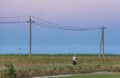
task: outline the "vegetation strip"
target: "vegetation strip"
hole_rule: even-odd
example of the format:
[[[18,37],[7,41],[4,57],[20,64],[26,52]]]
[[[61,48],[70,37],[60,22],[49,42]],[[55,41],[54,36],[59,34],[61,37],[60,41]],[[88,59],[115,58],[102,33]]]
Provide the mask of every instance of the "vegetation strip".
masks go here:
[[[6,64],[12,64],[15,68],[17,74],[17,78],[36,77],[35,76],[41,77],[39,76],[48,76],[66,74],[70,74],[87,73],[103,71],[116,72],[120,72],[120,58],[117,54],[117,56],[113,55],[109,56],[108,55],[103,58],[100,58],[96,55],[82,55],[84,56],[80,55],[76,55],[78,59],[78,64],[76,65],[72,65],[72,55],[35,55],[31,56],[25,55],[4,55],[0,56],[0,70],[2,70],[5,63]]]

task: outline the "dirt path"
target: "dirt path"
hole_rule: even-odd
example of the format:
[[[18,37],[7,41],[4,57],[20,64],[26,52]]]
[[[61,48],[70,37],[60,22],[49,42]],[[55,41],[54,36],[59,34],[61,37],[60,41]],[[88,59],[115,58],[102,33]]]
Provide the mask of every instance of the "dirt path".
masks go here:
[[[120,74],[120,72],[94,72],[92,73],[88,73],[91,74]]]
[[[87,75],[94,74],[120,74],[120,72],[95,72],[91,73],[81,74],[72,74],[62,75],[50,76],[38,77],[33,77],[36,78],[55,78],[59,77],[68,76],[81,75],[85,75],[89,74]]]

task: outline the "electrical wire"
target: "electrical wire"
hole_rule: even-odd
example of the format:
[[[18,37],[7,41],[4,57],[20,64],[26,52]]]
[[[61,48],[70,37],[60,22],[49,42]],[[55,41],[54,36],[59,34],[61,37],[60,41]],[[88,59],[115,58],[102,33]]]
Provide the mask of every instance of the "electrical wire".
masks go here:
[[[49,25],[45,23],[41,23],[35,22],[34,24],[42,27],[55,29],[66,30],[79,31],[94,30],[97,30],[99,28],[85,28],[87,27],[83,28],[85,27],[80,28],[82,27],[77,27],[65,26],[59,26]]]
[[[17,16],[15,17],[0,17],[0,19],[3,18],[7,18],[5,19],[10,18],[24,18],[21,16]]]
[[[0,17],[1,18],[17,18],[15,17]]]
[[[5,24],[16,23],[26,23],[26,21],[13,21],[15,22],[12,21],[10,22],[0,22],[0,24]]]
[[[80,31],[93,30],[101,29],[98,27],[79,27],[67,26],[54,23],[50,21],[45,20],[34,17],[33,18],[39,21],[35,21],[35,23],[33,23],[42,27],[50,28],[57,29],[67,30]]]
[[[55,23],[54,23],[50,21],[45,20],[38,18],[37,18],[33,16],[31,17],[39,21],[40,21],[51,24],[56,25],[60,25]]]
[[[47,20],[37,18],[33,16],[31,17],[36,20],[33,22],[33,24],[43,27],[55,29],[66,30],[79,31],[93,30],[96,30],[101,28],[99,27],[80,27],[68,26],[62,25],[55,23],[52,22]],[[0,22],[0,24],[6,24],[19,23],[30,23],[27,21],[11,21],[5,22],[7,21],[3,22]],[[17,18],[15,17],[0,17],[1,18]]]

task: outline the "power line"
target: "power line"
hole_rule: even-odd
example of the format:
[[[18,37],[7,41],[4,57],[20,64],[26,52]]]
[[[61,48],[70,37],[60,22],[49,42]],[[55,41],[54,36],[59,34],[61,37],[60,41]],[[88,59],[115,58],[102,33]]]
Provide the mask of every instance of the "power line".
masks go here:
[[[94,30],[100,29],[101,28],[95,27],[78,27],[68,26],[62,25],[55,23],[54,23],[50,21],[38,18],[37,18],[33,16],[31,17],[37,20],[33,23],[36,25],[43,27],[56,29],[67,30],[77,31],[81,31]],[[29,23],[26,21],[13,21],[5,22],[7,21],[3,22],[0,22],[0,24],[6,24],[19,23]],[[17,17],[0,17],[1,18],[19,18]]]
[[[28,21],[11,21],[9,22],[0,22],[0,24],[5,24],[16,23],[26,23]]]
[[[41,22],[41,21],[47,23],[55,25],[60,25],[55,23],[54,23],[50,21],[41,19],[40,18],[32,17],[35,19]]]
[[[0,21],[0,24],[6,24],[19,23],[26,23],[26,21],[15,21],[17,19],[15,18],[19,19],[21,17],[0,17],[0,20],[4,20],[5,21]],[[14,19],[14,21],[8,21],[10,19]]]
[[[0,17],[1,18],[20,18],[18,17]]]
[[[39,23],[35,22],[34,24],[42,27],[55,29],[65,30],[78,31],[84,31],[91,30],[95,30],[100,29],[95,27],[96,28],[85,28],[87,27],[83,28],[85,27],[80,28],[82,27],[77,27],[65,26],[57,26],[51,25],[51,26],[45,23]]]
[[[34,17],[32,18],[34,18],[38,20],[39,20],[39,22],[37,21],[36,20],[34,24],[38,25],[42,27],[50,28],[57,29],[68,30],[77,31],[81,31],[92,30],[96,30],[101,28],[99,27],[79,27],[67,26],[54,23],[50,21],[45,20]]]
[[[1,16],[0,19],[4,19],[11,18],[26,18],[23,16],[7,16],[9,17],[5,16]]]

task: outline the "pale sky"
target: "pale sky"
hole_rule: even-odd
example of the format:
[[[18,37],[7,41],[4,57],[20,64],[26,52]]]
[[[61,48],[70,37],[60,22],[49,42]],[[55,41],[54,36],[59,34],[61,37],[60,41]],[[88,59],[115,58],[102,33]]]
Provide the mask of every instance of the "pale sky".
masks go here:
[[[120,38],[119,34],[120,24],[119,19],[120,21],[120,8],[119,10],[120,4],[120,0],[0,0],[0,17],[21,17],[20,20],[29,20],[28,16],[34,16],[38,18],[43,19],[59,24],[68,26],[87,27],[99,27],[104,25],[107,29],[105,32],[105,49],[106,53],[116,53],[120,54]],[[95,53],[99,52],[99,46],[101,34],[101,30],[82,32],[75,32],[71,31],[55,30],[46,28],[42,28],[38,26],[34,25],[33,26],[33,38],[34,36],[33,43],[33,52],[36,53],[44,52],[48,53],[51,52],[61,53],[59,52],[72,53],[76,52],[79,53]],[[12,53],[11,51],[18,53],[20,52],[23,53],[23,51],[28,52],[29,37],[28,24],[12,24],[8,25],[0,24],[0,38],[1,36],[0,42],[3,44],[0,44],[1,48],[0,47],[1,52]],[[0,19],[0,21],[5,21],[12,20],[13,22],[13,19]],[[14,48],[14,45],[16,45],[16,48]],[[11,36],[10,32],[11,33],[13,34]],[[5,47],[6,48],[8,49],[6,51]]]

